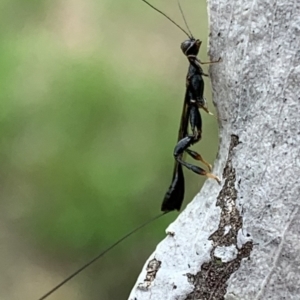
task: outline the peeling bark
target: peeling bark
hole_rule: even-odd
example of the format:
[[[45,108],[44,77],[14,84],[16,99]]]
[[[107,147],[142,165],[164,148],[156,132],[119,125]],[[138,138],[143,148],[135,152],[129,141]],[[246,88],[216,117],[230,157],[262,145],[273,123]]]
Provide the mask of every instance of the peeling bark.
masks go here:
[[[166,237],[158,246],[145,265],[129,298],[130,300],[159,299],[227,300],[300,299],[300,217],[299,204],[300,186],[299,182],[300,168],[300,124],[299,120],[300,104],[300,1],[274,1],[258,0],[253,2],[220,0],[210,0],[209,5],[210,29],[210,55],[213,60],[222,57],[223,62],[212,66],[210,70],[213,92],[213,97],[220,119],[220,146],[213,173],[223,177],[221,187],[211,180],[207,180],[201,191],[166,231],[174,233]],[[161,263],[148,290],[137,289],[138,284],[143,282],[147,275],[146,267],[153,258]]]

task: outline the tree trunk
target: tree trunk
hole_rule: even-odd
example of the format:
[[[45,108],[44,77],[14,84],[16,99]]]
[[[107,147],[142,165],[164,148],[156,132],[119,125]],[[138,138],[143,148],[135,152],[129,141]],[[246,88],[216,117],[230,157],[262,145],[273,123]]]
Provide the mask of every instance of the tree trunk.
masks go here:
[[[300,299],[300,219],[299,204],[300,186],[299,182],[300,168],[300,125],[299,121],[300,105],[300,2],[287,0],[272,1],[262,0],[253,1],[211,0],[209,4],[210,34],[210,59],[222,58],[222,63],[211,66],[210,71],[214,100],[220,120],[220,148],[213,173],[223,178],[221,187],[214,180],[207,180],[201,191],[166,231],[171,233],[160,243],[145,265],[129,298],[131,300],[199,299],[203,300],[232,299],[250,300],[255,299]]]

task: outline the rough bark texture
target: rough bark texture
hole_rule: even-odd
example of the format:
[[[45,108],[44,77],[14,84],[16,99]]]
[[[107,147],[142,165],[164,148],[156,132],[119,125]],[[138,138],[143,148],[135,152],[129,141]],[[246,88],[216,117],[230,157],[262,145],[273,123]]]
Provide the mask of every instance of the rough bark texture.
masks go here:
[[[202,190],[166,231],[171,233],[160,243],[145,265],[129,298],[131,300],[199,299],[204,300],[235,299],[274,299],[300,299],[300,213],[299,209],[300,181],[300,125],[299,121],[300,103],[300,2],[287,0],[272,1],[262,0],[253,1],[211,0],[209,4],[210,32],[210,54],[212,59],[223,58],[223,63],[212,66],[210,71],[213,89],[213,96],[220,118],[220,147],[218,157],[215,163],[214,173],[222,177],[222,185],[218,186],[213,180],[207,180]]]

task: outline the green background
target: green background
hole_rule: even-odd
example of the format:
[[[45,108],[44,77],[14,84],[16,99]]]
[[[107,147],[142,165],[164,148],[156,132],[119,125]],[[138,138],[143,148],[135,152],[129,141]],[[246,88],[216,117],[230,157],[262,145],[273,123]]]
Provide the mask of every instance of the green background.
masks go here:
[[[0,5],[0,123],[1,138],[0,157],[1,162],[0,175],[0,257],[0,299],[36,299],[121,236],[148,219],[158,214],[163,197],[171,181],[174,160],[172,155],[176,140],[185,89],[185,79],[188,63],[180,49],[180,43],[187,37],[167,20],[140,1],[66,0],[39,1],[1,0]],[[145,261],[165,234],[165,229],[178,215],[174,212],[153,223],[127,240],[55,293],[48,299],[126,299]],[[189,25],[194,35],[204,41],[200,54],[201,60],[206,60],[207,18],[205,1],[181,1]],[[213,164],[217,150],[217,121],[203,112],[203,139],[194,148]],[[186,196],[184,205],[199,191],[204,179],[186,171]],[[183,25],[176,1],[163,1],[153,0],[152,3]],[[205,78],[206,86],[205,96],[210,99],[209,80]]]

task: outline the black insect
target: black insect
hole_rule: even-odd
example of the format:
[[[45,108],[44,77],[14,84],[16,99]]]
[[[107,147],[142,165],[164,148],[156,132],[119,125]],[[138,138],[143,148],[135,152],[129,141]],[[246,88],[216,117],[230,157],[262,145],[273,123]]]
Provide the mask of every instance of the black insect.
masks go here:
[[[185,152],[195,159],[200,161],[205,164],[211,172],[211,165],[204,160],[201,155],[196,152],[189,149],[190,146],[196,143],[201,139],[202,129],[202,121],[199,109],[201,108],[211,115],[207,108],[205,99],[203,98],[204,86],[204,82],[202,76],[209,76],[201,69],[201,64],[210,64],[216,62],[201,62],[197,57],[201,45],[201,41],[193,38],[186,22],[179,3],[179,7],[189,32],[188,33],[181,27],[165,14],[146,1],[141,0],[163,15],[184,32],[190,38],[181,44],[181,49],[189,61],[189,68],[186,80],[186,90],[178,137],[178,142],[174,150],[175,164],[173,175],[172,182],[164,198],[161,209],[163,212],[154,217],[125,235],[98,255],[69,276],[39,299],[40,300],[45,299],[65,284],[124,240],[148,224],[161,217],[167,213],[174,210],[180,210],[184,197],[184,178],[182,165],[200,175],[204,175],[214,179],[220,181],[218,177],[197,166],[190,164],[183,160],[183,155]],[[188,133],[189,122],[191,129],[191,134]]]
[[[175,163],[171,185],[165,195],[161,208],[162,211],[166,212],[174,210],[180,210],[184,197],[184,178],[182,166],[184,166],[197,174],[206,176],[215,179],[219,184],[220,182],[218,177],[211,173],[199,167],[189,163],[183,160],[183,154],[186,153],[196,160],[200,161],[207,166],[208,170],[211,171],[211,165],[203,159],[200,154],[188,148],[199,141],[201,139],[202,131],[202,120],[199,108],[203,108],[205,111],[209,112],[207,109],[206,104],[203,98],[194,98],[190,82],[188,82],[186,90],[178,137],[178,142],[174,150]],[[190,123],[192,133],[188,134],[188,123]],[[188,79],[191,74],[190,70],[194,68],[189,67]],[[195,85],[198,85],[199,81],[194,80]]]
[[[165,195],[161,208],[162,211],[166,212],[174,210],[180,210],[184,197],[184,192],[185,188],[183,171],[182,166],[184,166],[190,170],[197,174],[206,176],[214,179],[220,184],[220,180],[218,177],[211,173],[211,165],[203,159],[199,153],[189,149],[190,146],[200,141],[202,133],[202,118],[199,110],[200,108],[210,114],[212,114],[208,109],[205,100],[203,96],[204,92],[204,81],[202,76],[209,76],[203,72],[201,64],[211,64],[220,62],[220,58],[218,61],[202,62],[197,58],[200,48],[202,42],[198,39],[194,38],[188,26],[179,2],[178,4],[189,33],[188,33],[172,20],[145,0],[141,0],[163,15],[178,27],[187,35],[189,39],[184,41],[181,45],[181,49],[189,61],[189,67],[186,79],[186,90],[181,118],[177,142],[178,142],[174,150],[175,163],[171,185]],[[200,161],[207,166],[209,172],[195,165],[188,163],[183,159],[183,155],[185,152],[196,160]],[[191,131],[190,135],[188,131],[188,123],[190,123]]]

